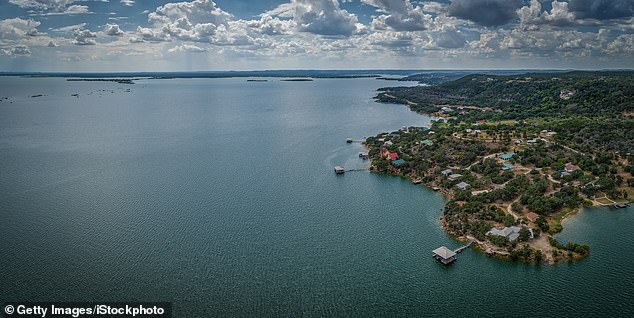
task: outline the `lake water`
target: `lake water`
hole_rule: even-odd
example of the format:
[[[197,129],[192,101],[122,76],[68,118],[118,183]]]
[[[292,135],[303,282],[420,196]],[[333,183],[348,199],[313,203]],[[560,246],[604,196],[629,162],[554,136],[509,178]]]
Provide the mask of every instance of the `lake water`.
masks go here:
[[[134,85],[96,82],[69,82],[59,78],[28,78],[0,77],[0,106],[0,301],[173,301],[176,317],[309,317],[332,316],[358,317],[545,316],[633,316],[634,308],[634,209],[587,209],[564,223],[565,231],[557,238],[591,244],[591,257],[579,263],[537,266],[495,260],[471,249],[460,254],[458,262],[446,268],[433,261],[430,251],[443,244],[453,248],[460,246],[442,231],[438,221],[444,201],[439,194],[400,178],[355,171],[336,177],[332,167],[363,168],[368,164],[359,159],[360,144],[345,144],[346,137],[357,139],[409,125],[426,125],[430,118],[413,114],[405,106],[377,104],[372,99],[375,89],[395,83],[369,79],[321,79],[310,82],[248,82],[244,79],[195,79],[143,80]]]

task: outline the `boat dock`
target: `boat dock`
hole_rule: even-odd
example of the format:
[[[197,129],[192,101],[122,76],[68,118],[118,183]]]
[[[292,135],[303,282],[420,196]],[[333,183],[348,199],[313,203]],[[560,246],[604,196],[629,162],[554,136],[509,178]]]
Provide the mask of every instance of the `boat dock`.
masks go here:
[[[446,247],[442,246],[432,251],[432,257],[440,262],[445,265],[449,265],[458,259],[456,258],[457,254],[472,246],[475,241],[470,241],[469,243],[452,251]]]
[[[335,166],[334,169],[335,173],[338,174],[344,174],[345,172],[362,171],[368,171],[368,169],[367,168],[351,169],[346,169],[342,166]]]

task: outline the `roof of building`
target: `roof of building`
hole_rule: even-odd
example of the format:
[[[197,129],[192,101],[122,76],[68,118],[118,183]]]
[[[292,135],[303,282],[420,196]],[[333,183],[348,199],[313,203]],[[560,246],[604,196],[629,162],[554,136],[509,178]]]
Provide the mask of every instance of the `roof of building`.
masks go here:
[[[397,159],[398,157],[398,153],[390,153],[389,156],[391,159]]]
[[[529,221],[534,222],[539,218],[539,215],[533,212],[529,212],[526,216]]]
[[[512,169],[514,169],[514,166],[510,164],[506,164],[506,163],[502,165],[503,169],[507,170]]]
[[[510,159],[516,154],[514,153],[508,153],[500,155],[500,158],[505,159]]]
[[[460,174],[450,174],[448,177],[449,180],[455,180],[460,178],[463,176]]]
[[[444,246],[442,246],[438,248],[434,250],[433,249],[433,253],[444,259],[448,259],[456,256],[456,253]]]
[[[433,145],[433,141],[426,139],[424,140],[423,140],[420,142],[427,145],[431,145],[429,146]]]
[[[441,170],[441,174],[448,175],[452,174],[453,171],[451,169],[447,169],[442,171]]]
[[[515,241],[519,236],[519,232],[521,228],[517,226],[513,226],[509,227],[506,227],[502,229],[493,228],[485,234],[489,235],[493,235],[505,237],[509,239],[511,241]]]
[[[469,187],[471,186],[467,183],[465,182],[461,182],[456,185],[458,188],[463,189],[463,190],[468,188]]]
[[[392,165],[396,166],[400,166],[406,163],[406,161],[402,159],[400,159],[392,161]]]

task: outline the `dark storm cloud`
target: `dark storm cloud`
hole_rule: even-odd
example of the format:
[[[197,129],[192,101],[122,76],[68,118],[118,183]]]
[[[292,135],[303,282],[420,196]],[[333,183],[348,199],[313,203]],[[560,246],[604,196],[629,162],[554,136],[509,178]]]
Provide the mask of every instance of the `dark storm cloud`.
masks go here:
[[[497,26],[506,24],[516,18],[516,10],[520,8],[522,4],[522,0],[452,0],[449,9],[449,15],[460,18],[470,20],[484,26]]]
[[[584,19],[596,19],[601,20],[630,17],[634,15],[634,0],[569,0],[569,10],[574,13],[577,18]]]

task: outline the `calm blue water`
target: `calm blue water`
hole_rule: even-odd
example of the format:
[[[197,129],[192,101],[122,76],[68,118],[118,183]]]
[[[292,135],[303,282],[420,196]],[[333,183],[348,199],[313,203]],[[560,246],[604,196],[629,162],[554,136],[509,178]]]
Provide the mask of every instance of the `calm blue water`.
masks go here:
[[[410,125],[426,125],[430,118],[413,114],[404,106],[375,104],[372,99],[375,89],[393,83],[369,79],[322,79],[311,82],[284,82],[248,83],[244,79],[146,80],[133,85],[6,77],[0,81],[0,111],[0,301],[173,301],[177,317],[252,316],[266,317],[289,316],[404,317],[419,316],[634,316],[634,210],[587,209],[565,223],[566,231],[558,238],[591,244],[592,256],[580,263],[538,267],[495,260],[468,249],[451,268],[444,268],[433,261],[429,251],[441,245],[460,246],[443,232],[438,222],[444,200],[436,193],[398,178],[358,171],[335,177],[332,167],[363,168],[366,164],[356,156],[362,146],[345,144],[346,137],[359,138]]]

